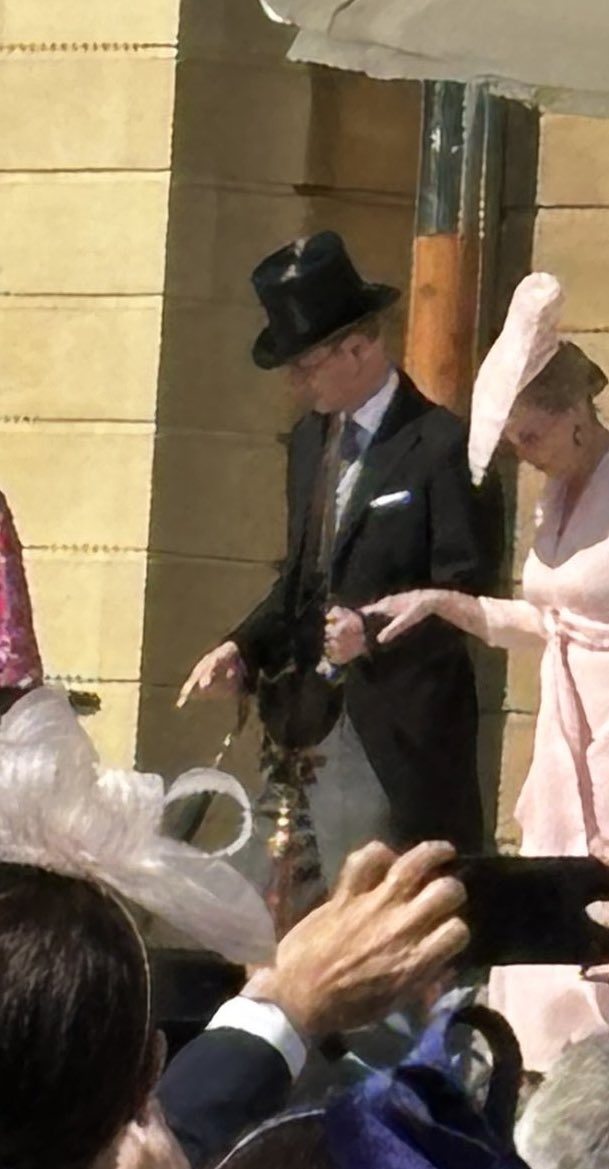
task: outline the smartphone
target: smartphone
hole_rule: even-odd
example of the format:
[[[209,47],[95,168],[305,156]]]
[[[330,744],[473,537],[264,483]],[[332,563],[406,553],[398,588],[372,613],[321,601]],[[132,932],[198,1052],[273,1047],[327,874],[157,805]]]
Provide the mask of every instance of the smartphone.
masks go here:
[[[556,857],[464,856],[451,863],[449,870],[464,883],[468,899],[463,915],[470,929],[471,941],[459,965],[480,967],[519,964],[563,964],[589,966],[609,963],[609,930],[591,919],[585,908],[595,902],[607,901],[607,919],[609,923],[609,867],[591,857]]]

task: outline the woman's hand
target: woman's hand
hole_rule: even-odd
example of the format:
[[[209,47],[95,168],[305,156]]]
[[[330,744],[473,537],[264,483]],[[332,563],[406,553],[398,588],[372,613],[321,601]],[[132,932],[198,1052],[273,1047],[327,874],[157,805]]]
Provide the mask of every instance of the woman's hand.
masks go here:
[[[390,642],[434,613],[434,607],[436,596],[435,590],[415,590],[388,596],[373,604],[363,607],[362,611],[366,616],[370,615],[389,618],[389,622],[378,635],[377,641],[382,645]]]

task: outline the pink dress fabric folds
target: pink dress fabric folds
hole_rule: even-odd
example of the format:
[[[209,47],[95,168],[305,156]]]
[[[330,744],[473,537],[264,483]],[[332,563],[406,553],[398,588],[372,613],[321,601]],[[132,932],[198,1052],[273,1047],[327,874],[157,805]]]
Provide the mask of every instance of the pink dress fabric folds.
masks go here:
[[[33,625],[32,612],[23,563],[21,546],[6,498],[0,492],[0,688],[27,688],[42,682],[42,666]]]
[[[481,600],[487,623],[489,643],[510,648],[541,638],[546,641],[541,668],[541,695],[532,763],[515,811],[522,830],[523,855],[585,855],[594,836],[609,838],[609,458],[607,454],[597,467],[564,526],[562,522],[565,485],[559,481],[551,482],[539,506],[537,535],[523,572],[524,601]],[[526,1068],[545,1071],[564,1046],[609,1025],[609,984],[583,982],[576,967],[513,967],[493,971],[491,982],[491,1005],[508,1016],[522,1046]]]

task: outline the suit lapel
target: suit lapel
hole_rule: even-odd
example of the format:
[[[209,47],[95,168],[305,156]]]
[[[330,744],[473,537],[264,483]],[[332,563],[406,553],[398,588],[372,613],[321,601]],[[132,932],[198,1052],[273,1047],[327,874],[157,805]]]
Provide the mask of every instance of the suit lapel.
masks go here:
[[[323,454],[328,419],[319,415],[312,415],[310,419],[309,432],[303,445],[303,456],[299,461],[298,483],[291,502],[292,510],[292,525],[291,542],[293,550],[302,549],[308,516],[315,492]]]
[[[344,514],[338,531],[334,552],[335,561],[341,555],[361,521],[370,503],[380,492],[383,485],[390,477],[395,466],[420,439],[419,420],[432,405],[416,389],[405,374],[401,374],[400,384],[364,457],[363,464]]]

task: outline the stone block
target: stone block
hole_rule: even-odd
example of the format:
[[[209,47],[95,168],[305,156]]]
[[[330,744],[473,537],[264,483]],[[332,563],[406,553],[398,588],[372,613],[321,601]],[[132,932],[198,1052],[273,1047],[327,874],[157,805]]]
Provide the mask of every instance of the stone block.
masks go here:
[[[572,330],[581,331],[603,329],[609,324],[609,285],[607,281],[607,272],[609,261],[609,209],[595,209],[558,208],[542,210],[538,213],[535,237],[534,260],[536,268],[554,273],[562,283],[566,294],[562,325],[565,331]]]
[[[178,688],[199,658],[206,650],[219,643],[233,627],[243,619],[267,593],[277,574],[267,565],[194,559],[162,558],[154,556],[149,561],[146,588],[146,608],[142,665],[142,677],[146,685],[169,685]]]
[[[240,63],[188,60],[179,64],[176,81],[176,113],[173,141],[173,172],[178,176],[184,175],[219,182],[239,182],[290,185],[308,182],[309,138],[313,98],[311,76],[308,71],[292,71],[270,63],[260,64],[250,58]]]
[[[497,821],[497,839],[500,844],[518,843],[519,830],[513,818],[514,809],[521,789],[529,769],[532,756],[535,719],[534,715],[512,713],[507,716],[504,733]]]
[[[7,170],[168,169],[170,157],[175,62],[170,57],[73,53],[54,55],[12,55],[3,61],[3,99],[0,105],[0,170]]]
[[[355,260],[368,278],[407,285],[413,225],[413,208],[400,202],[383,202],[352,196],[335,198],[289,194],[276,189],[260,193],[210,189],[196,184],[178,184],[171,192],[167,252],[167,291],[170,296],[177,295],[235,301],[251,306],[253,302],[250,280],[251,272],[262,256],[301,235],[328,228],[342,232]]]
[[[0,408],[3,417],[19,416],[63,419],[154,420],[161,323],[161,298],[72,298],[68,299],[6,298],[0,301]]]
[[[204,5],[198,0],[180,0],[180,59],[195,56],[213,60],[237,61],[261,58],[281,62],[286,70],[295,68],[284,58],[294,38],[294,29],[280,24],[271,22],[264,13],[260,4],[245,0],[205,0]],[[305,66],[295,66],[302,74],[308,71]]]
[[[286,70],[284,66],[250,57],[241,62],[187,60],[179,65],[177,74],[176,119],[173,143],[174,173],[226,182],[256,182],[320,186],[335,189],[380,191],[411,195],[416,191],[420,109],[420,87],[398,82],[382,83],[360,75],[328,70]]]
[[[338,231],[344,238],[348,248],[364,277],[373,281],[384,281],[404,289],[408,289],[410,277],[410,263],[414,224],[414,207],[403,201],[383,201],[381,196],[366,198],[336,195],[338,197],[318,197],[310,199],[306,224],[307,230],[311,232],[329,228]]]
[[[309,162],[309,181],[323,183],[336,190],[364,191],[400,194],[412,202],[417,189],[421,108],[421,86],[417,83],[375,80],[364,75],[341,70],[319,69],[312,73],[313,102],[310,131]]]
[[[251,307],[255,302],[250,283],[251,272],[262,256],[303,233],[307,201],[297,195],[274,189],[259,193],[209,188],[201,185],[177,182],[171,192],[167,238],[166,288],[169,298],[174,295],[207,298],[222,302],[237,301]]]
[[[506,708],[510,711],[522,713],[537,714],[539,708],[540,692],[540,665],[544,645],[540,642],[539,646],[511,651],[508,658]]]
[[[3,0],[0,11],[1,19],[0,26],[3,43],[68,43],[68,50],[73,42],[85,43],[102,42],[130,42],[140,44],[174,43],[177,35],[180,0],[105,0],[55,0],[51,3],[40,4],[40,0]]]
[[[0,291],[12,294],[147,294],[163,292],[168,185],[168,175],[139,173],[133,174],[65,175],[0,175],[0,220],[3,226],[2,266],[0,274]]]
[[[160,773],[167,779],[175,779],[180,772],[196,766],[211,766],[221,748],[225,736],[236,727],[237,716],[236,705],[233,701],[192,702],[179,711],[175,706],[177,691],[173,686],[144,686],[142,690],[137,737],[137,759],[139,768]],[[246,728],[226,754],[221,763],[222,768],[234,775],[251,791],[257,791],[261,788],[258,760],[260,733],[257,721],[252,712]]]
[[[541,141],[538,195],[538,204],[553,207],[576,207],[587,206],[600,207],[609,205],[609,124],[605,118],[567,116],[546,114],[541,121]]]
[[[101,709],[96,713],[83,719],[82,724],[94,743],[104,767],[132,769],[134,765],[135,756],[137,720],[140,696],[140,689],[138,683],[108,682],[98,682],[93,685],[70,685],[71,689],[93,692],[101,698]]]
[[[2,428],[3,467],[2,486],[11,504],[24,545],[36,548],[65,544],[145,549],[148,542],[148,525],[153,437],[150,428],[129,426],[37,424]]]
[[[145,552],[123,555],[33,552],[27,556],[27,568],[37,629],[46,675],[80,677],[90,682],[93,689],[99,679],[127,682],[136,682],[140,669],[146,561]]]
[[[150,536],[150,551],[181,555],[267,562],[274,561],[282,556],[284,545],[284,499],[285,451],[278,443],[245,435],[191,433],[158,435],[156,446]]]
[[[200,301],[194,304],[167,303],[164,314],[157,412],[159,429],[170,427],[267,434],[285,433],[290,430],[295,419],[295,405],[283,371],[271,372],[258,369],[252,361],[251,347],[262,325],[261,312],[253,306]]]

